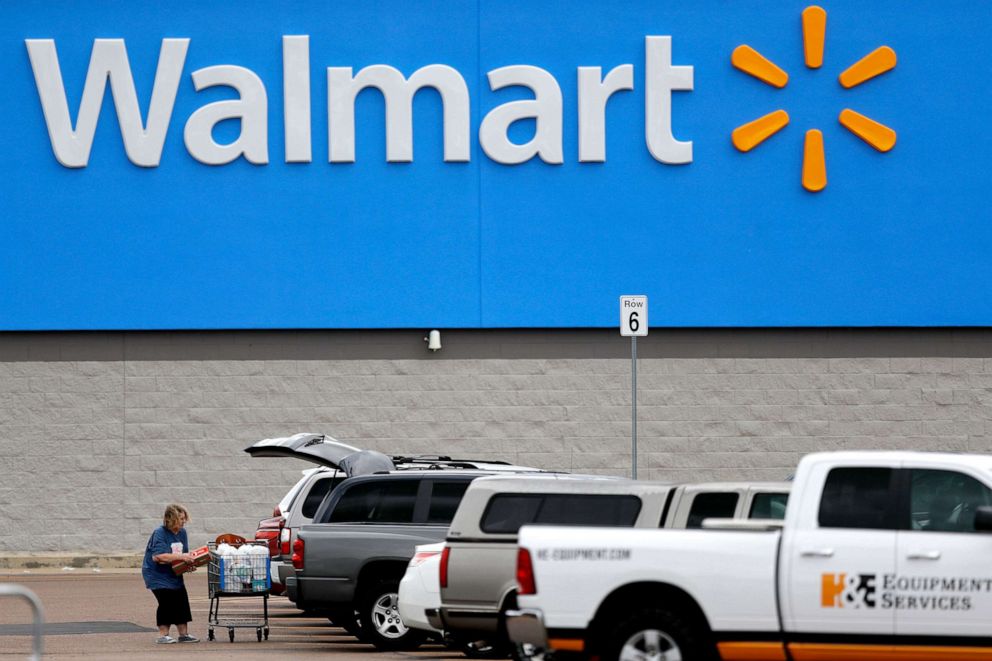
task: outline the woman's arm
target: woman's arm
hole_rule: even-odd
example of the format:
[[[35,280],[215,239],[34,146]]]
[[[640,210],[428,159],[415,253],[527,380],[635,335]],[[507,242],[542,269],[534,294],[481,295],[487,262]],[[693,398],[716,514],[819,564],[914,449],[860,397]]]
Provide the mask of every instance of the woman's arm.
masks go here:
[[[183,560],[188,562],[193,560],[192,555],[188,553],[162,553],[151,557],[153,561],[160,564],[168,564],[179,560]]]

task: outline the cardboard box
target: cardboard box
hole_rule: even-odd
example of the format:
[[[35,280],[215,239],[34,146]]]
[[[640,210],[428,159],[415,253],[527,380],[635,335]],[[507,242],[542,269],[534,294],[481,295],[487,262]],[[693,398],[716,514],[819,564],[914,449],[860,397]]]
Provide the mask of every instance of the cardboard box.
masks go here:
[[[174,573],[178,575],[192,571],[196,568],[208,564],[210,557],[209,547],[205,546],[193,550],[189,553],[193,556],[191,563],[183,560],[178,560],[171,563]]]

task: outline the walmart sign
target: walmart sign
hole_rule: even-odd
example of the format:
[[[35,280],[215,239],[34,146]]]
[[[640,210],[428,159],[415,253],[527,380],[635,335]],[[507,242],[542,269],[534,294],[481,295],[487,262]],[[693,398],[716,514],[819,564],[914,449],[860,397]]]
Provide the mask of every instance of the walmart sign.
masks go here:
[[[992,213],[987,209],[990,89],[985,58],[992,40],[992,13],[976,2],[768,2],[488,2],[275,3],[174,2],[164,6],[94,2],[64,10],[33,0],[0,5],[0,330],[83,329],[535,327],[612,326],[616,296],[636,290],[652,297],[655,326],[907,326],[992,324]]]
[[[142,118],[124,40],[95,39],[74,130],[68,107],[54,39],[28,39],[26,44],[55,157],[66,167],[87,166],[106,86],[109,81],[124,145],[131,163],[151,168],[159,164],[189,46],[190,39],[163,39],[146,120]],[[420,89],[431,88],[441,96],[445,162],[470,162],[469,90],[462,75],[450,66],[435,64],[420,68],[407,79],[398,69],[387,65],[368,66],[355,75],[351,67],[327,67],[327,112],[329,163],[355,163],[355,100],[362,89],[375,88],[384,96],[387,162],[413,162],[413,97]],[[196,110],[187,121],[183,135],[188,153],[203,164],[222,165],[243,158],[254,164],[268,164],[268,94],[264,83],[254,71],[241,66],[223,65],[201,68],[190,75],[196,90],[223,85],[238,92],[238,100],[216,101]],[[509,102],[488,112],[479,130],[481,147],[494,162],[517,165],[538,156],[547,163],[562,164],[562,90],[553,75],[537,66],[505,66],[487,73],[492,90],[518,86],[531,90],[534,100]],[[671,134],[671,91],[692,89],[692,67],[671,66],[671,37],[646,37],[645,109],[647,146],[658,161],[679,164],[692,162],[691,142],[677,142]],[[312,158],[309,36],[284,36],[282,77],[286,162],[310,162]],[[633,66],[625,63],[602,77],[600,67],[578,67],[579,161],[605,162],[605,105],[614,92],[633,89]],[[507,138],[513,122],[534,119],[534,137],[523,146]],[[239,137],[227,144],[218,144],[212,137],[218,122],[239,120]]]

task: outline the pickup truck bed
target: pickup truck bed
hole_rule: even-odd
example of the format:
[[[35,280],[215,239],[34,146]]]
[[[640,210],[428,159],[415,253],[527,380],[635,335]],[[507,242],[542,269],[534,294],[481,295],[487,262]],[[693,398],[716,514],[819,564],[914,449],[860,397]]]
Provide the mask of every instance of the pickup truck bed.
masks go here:
[[[597,540],[617,539],[616,528],[549,528],[532,527],[524,529],[523,544],[534,535],[553,535],[554,542],[544,545],[531,555],[539,593],[553,594],[561,607],[555,610],[554,628],[573,633],[584,630],[589,622],[588,603],[604,604],[594,619],[612,614],[609,600],[618,586],[629,586],[648,581],[663,583],[695,596],[701,602],[711,606],[706,614],[714,631],[777,631],[779,627],[775,593],[776,559],[780,536],[776,531],[662,530],[624,529],[621,542],[598,543]],[[728,551],[733,553],[733,562],[727,562]],[[567,566],[568,571],[554,571]]]
[[[434,526],[342,524],[312,524],[301,527],[300,537],[305,540],[305,568],[297,572],[295,583],[296,604],[302,609],[326,609],[352,603],[356,597],[356,589],[367,576],[378,571],[394,574],[404,568],[414,553],[415,546],[443,541],[447,531],[447,525]]]

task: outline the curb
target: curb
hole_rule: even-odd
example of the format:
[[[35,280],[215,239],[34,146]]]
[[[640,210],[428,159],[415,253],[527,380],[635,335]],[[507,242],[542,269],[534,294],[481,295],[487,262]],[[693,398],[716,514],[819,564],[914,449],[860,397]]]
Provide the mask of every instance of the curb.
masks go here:
[[[0,556],[0,570],[39,570],[106,569],[140,569],[143,559],[143,554],[130,552],[131,553],[106,554],[102,555],[94,554],[39,554]]]

